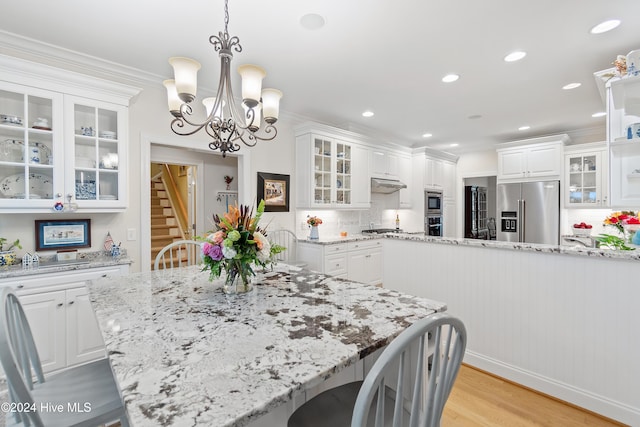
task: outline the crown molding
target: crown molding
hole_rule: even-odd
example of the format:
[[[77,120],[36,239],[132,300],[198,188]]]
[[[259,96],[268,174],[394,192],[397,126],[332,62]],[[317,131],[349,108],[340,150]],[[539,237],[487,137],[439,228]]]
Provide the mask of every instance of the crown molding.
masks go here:
[[[30,38],[22,36],[2,30],[0,30],[0,53],[9,56],[47,65],[54,67],[125,84],[134,86],[147,85],[155,86],[165,78],[162,76],[119,64],[99,58]]]

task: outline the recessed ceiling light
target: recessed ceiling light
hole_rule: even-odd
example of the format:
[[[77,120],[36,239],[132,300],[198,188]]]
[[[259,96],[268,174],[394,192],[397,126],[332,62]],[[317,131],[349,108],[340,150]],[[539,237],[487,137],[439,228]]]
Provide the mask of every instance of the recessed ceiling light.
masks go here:
[[[308,30],[316,30],[323,27],[325,23],[325,19],[321,16],[317,14],[311,13],[305,15],[300,18],[300,23],[302,27]]]
[[[448,74],[442,78],[442,81],[446,83],[453,82],[457,81],[459,79],[459,75],[455,74]]]
[[[452,143],[448,146],[452,147],[456,147],[460,145],[457,143]]]
[[[474,120],[475,119],[479,119],[483,117],[479,114],[476,114],[468,116],[468,119]]]
[[[530,129],[530,126],[522,126],[517,129],[520,131],[522,131]]]
[[[362,113],[363,118],[364,117],[370,117],[374,116],[374,113],[371,111],[368,110]]]
[[[620,20],[614,19],[615,20],[611,20],[605,21],[593,27],[590,31],[590,33],[595,34],[600,34],[611,30],[619,26],[621,22]]]
[[[592,117],[597,118],[601,117],[606,116],[607,113],[605,112],[599,112],[592,114]]]
[[[577,88],[581,86],[581,83],[571,83],[562,87],[563,90],[569,90]]]
[[[421,137],[425,138],[429,138],[433,136],[431,133],[425,133],[421,135],[423,136]]]
[[[526,56],[526,52],[522,51],[514,51],[504,57],[504,61],[509,62],[514,62],[522,59]]]

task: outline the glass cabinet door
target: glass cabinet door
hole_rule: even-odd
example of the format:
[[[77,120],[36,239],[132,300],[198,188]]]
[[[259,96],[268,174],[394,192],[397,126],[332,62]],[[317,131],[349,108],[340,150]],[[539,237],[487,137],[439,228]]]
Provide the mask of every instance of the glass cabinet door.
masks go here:
[[[335,161],[336,169],[336,180],[335,184],[336,192],[336,197],[335,202],[338,204],[351,204],[351,170],[352,172],[351,163],[352,158],[351,151],[351,146],[346,144],[337,142],[336,145],[336,156]]]
[[[118,170],[119,166],[118,149],[117,112],[89,106],[75,105],[74,113],[75,133],[74,167],[75,183],[75,199],[80,200],[118,200]]]
[[[569,189],[569,204],[581,204],[592,205],[598,203],[601,197],[598,193],[599,190],[598,185],[600,159],[597,153],[592,154],[569,156],[568,159]]]
[[[42,91],[34,90],[29,93],[4,89],[0,89],[0,199],[7,201],[1,205],[10,207],[21,199],[20,206],[24,206],[26,200],[30,206],[53,206],[51,202],[54,198],[54,188],[61,188],[62,183],[54,182],[58,177],[54,172],[54,159],[56,155],[52,126],[54,121],[53,112],[55,95]],[[14,198],[14,203],[8,200]]]
[[[328,205],[332,203],[331,195],[333,186],[332,185],[332,141],[315,137],[313,149],[314,162],[314,197],[313,203],[317,205]]]

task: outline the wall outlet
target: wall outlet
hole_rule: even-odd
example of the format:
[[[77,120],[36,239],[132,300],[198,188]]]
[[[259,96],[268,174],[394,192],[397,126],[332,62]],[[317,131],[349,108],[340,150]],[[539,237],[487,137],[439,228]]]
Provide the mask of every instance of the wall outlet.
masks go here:
[[[302,221],[300,224],[300,230],[302,231],[306,231],[308,227],[307,223],[305,222],[307,221]]]
[[[136,229],[134,228],[130,228],[128,229],[127,230],[127,240],[130,241],[135,241],[137,238],[136,233]]]

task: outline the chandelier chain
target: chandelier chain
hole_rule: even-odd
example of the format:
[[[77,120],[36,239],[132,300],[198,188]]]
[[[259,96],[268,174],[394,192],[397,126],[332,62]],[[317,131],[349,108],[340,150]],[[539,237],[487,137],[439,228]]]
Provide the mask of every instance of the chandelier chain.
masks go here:
[[[225,9],[224,7],[225,15],[224,19],[225,29],[225,34],[228,34],[229,12],[228,14],[228,0],[225,0]]]

